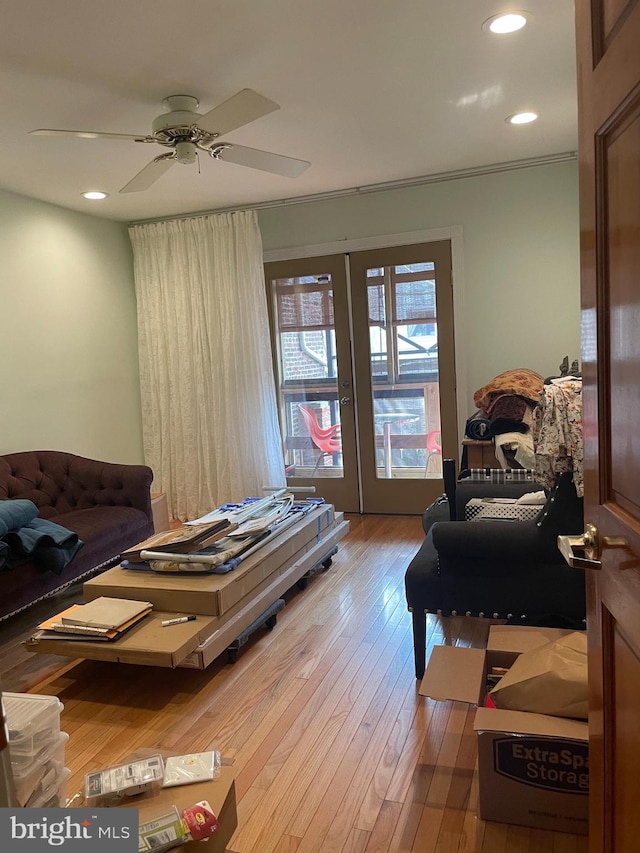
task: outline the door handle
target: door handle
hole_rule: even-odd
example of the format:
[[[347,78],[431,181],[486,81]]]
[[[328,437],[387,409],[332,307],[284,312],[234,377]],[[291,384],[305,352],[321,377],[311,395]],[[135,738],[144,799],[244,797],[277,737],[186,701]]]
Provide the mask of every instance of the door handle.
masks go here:
[[[347,396],[343,396],[345,397],[340,398],[340,404],[343,405],[347,405],[351,403],[351,398]]]
[[[567,563],[572,567],[595,570],[600,570],[602,566],[601,558],[603,548],[628,548],[628,541],[623,537],[601,536],[598,529],[595,525],[588,523],[584,532],[581,536],[560,535],[557,539],[558,548]]]

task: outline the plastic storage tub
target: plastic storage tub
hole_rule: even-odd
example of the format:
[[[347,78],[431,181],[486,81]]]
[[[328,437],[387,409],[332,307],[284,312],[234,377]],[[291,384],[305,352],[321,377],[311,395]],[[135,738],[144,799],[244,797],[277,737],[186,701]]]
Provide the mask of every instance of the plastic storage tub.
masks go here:
[[[64,766],[66,744],[70,736],[64,732],[60,732],[51,755],[47,756],[32,764],[21,767],[12,767],[12,772],[16,796],[19,804],[24,807],[31,797],[46,785],[51,772],[59,774]]]
[[[34,694],[12,693],[8,692],[2,694],[9,737],[9,746],[12,766],[22,772],[36,762],[41,762],[51,755],[58,743],[58,735],[60,731],[60,717],[63,706],[58,697]]]
[[[68,780],[71,775],[71,769],[63,767],[56,773],[51,773],[44,782],[42,789],[33,796],[27,804],[27,808],[48,808],[64,806],[67,800],[66,792]]]

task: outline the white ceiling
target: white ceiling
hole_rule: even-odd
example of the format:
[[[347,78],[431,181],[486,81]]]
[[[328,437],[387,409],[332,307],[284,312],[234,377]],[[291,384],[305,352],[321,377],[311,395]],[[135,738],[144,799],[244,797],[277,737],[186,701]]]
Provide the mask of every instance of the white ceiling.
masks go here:
[[[0,188],[115,220],[134,221],[288,199],[562,154],[578,147],[572,0],[403,0],[2,0],[0,43]],[[145,192],[118,195],[118,190],[164,148],[111,139],[90,140],[27,135],[30,130],[41,127],[147,134],[153,118],[163,112],[162,99],[171,94],[195,94],[204,113],[246,86],[279,103],[281,109],[229,134],[228,141],[311,161],[311,167],[295,180],[201,157],[199,167],[177,165]],[[530,11],[530,24],[518,33],[498,37],[481,30],[483,20],[510,7]],[[541,117],[532,125],[512,126],[504,122],[505,116],[524,109],[534,109]],[[80,193],[87,189],[102,189],[111,194],[104,202],[87,202]]]

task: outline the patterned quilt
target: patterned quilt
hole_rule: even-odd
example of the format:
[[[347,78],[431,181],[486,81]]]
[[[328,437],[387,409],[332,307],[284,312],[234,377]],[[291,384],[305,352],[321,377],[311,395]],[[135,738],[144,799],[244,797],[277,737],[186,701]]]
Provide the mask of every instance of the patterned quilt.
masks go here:
[[[506,395],[515,395],[521,397],[535,405],[537,404],[543,391],[544,383],[543,377],[536,372],[526,368],[519,368],[506,371],[497,376],[484,386],[476,391],[473,399],[477,408],[490,415],[493,407],[500,398]]]

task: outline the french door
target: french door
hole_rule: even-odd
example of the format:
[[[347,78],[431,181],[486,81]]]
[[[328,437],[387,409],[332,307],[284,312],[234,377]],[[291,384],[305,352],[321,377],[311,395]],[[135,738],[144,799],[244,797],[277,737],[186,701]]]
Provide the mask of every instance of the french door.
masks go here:
[[[318,494],[345,512],[419,514],[442,490],[442,453],[454,455],[457,441],[451,254],[449,241],[429,243],[269,263],[265,267],[285,464],[289,485],[314,485]]]

